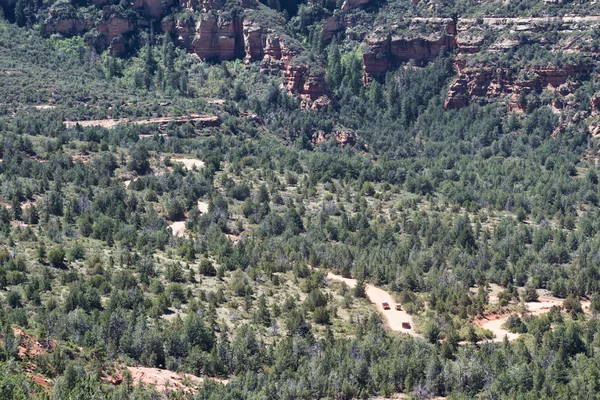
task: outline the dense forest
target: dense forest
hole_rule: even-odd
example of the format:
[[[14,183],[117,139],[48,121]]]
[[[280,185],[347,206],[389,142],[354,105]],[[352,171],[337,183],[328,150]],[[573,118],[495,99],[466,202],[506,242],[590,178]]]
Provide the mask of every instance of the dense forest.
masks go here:
[[[559,54],[549,43],[563,33],[537,31],[510,50],[496,51],[487,30],[481,54],[468,58],[470,68],[489,64],[498,69],[518,68],[518,78],[506,78],[505,87],[524,87],[552,67],[586,66],[570,77],[568,95],[549,85],[502,98],[488,94],[454,109],[447,106],[448,94],[465,73],[459,61],[469,54],[445,48],[428,62],[409,61],[371,77],[364,62],[368,42],[355,39],[372,23],[386,24],[398,14],[446,18],[490,16],[537,17],[587,13],[581,2],[443,2],[421,5],[392,1],[358,7],[348,14],[358,21],[352,28],[325,39],[321,30],[326,17],[338,15],[341,4],[270,0],[249,11],[232,1],[224,2],[219,15],[234,20],[244,13],[280,23],[281,37],[297,46],[293,67],[309,65],[312,78],[323,72],[326,107],[288,88],[289,76],[250,59],[202,60],[152,23],[136,28],[119,55],[100,45],[98,30],[79,35],[46,34],[43,22],[55,13],[101,18],[102,8],[89,1],[2,1],[0,21],[0,399],[338,399],[401,398],[420,399],[591,399],[600,397],[600,224],[596,93],[600,91],[593,52]],[[412,323],[411,332],[396,331],[388,321],[399,309],[383,311],[371,296],[374,287],[388,294]],[[132,20],[144,18],[127,0],[104,6]],[[172,2],[164,2],[169,16],[186,14]],[[175,378],[158,382],[159,371]],[[586,30],[597,42],[599,29]]]

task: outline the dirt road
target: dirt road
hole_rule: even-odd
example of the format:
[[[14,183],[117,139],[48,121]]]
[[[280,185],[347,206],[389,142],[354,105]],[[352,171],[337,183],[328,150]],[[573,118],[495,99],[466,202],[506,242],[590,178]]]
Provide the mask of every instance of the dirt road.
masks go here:
[[[419,336],[414,329],[413,317],[404,311],[405,310],[399,311],[395,310],[394,307],[396,303],[390,294],[384,290],[370,284],[366,284],[366,292],[367,296],[376,307],[378,311],[383,314],[390,329],[394,331],[406,333],[416,336]],[[327,273],[327,279],[343,282],[351,288],[356,287],[356,279],[347,278],[331,273]],[[391,305],[391,310],[384,310],[382,306],[382,302],[387,302]],[[402,322],[409,322],[411,327],[410,329],[402,328]]]
[[[214,115],[206,115],[194,114],[188,117],[162,117],[139,120],[131,120],[126,118],[114,119],[89,120],[75,121],[63,121],[68,129],[78,124],[82,127],[86,128],[87,127],[99,126],[108,129],[113,129],[122,124],[143,125],[153,124],[166,125],[172,122],[178,125],[189,123],[199,126],[217,126],[221,123],[219,117]]]

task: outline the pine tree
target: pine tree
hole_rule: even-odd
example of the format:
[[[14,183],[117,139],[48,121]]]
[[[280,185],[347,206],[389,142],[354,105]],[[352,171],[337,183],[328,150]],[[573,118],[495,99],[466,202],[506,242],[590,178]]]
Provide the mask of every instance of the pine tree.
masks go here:
[[[26,0],[17,0],[17,2],[15,6],[15,22],[16,22],[18,26],[25,26],[26,22],[25,12]]]
[[[153,77],[156,70],[157,66],[156,60],[154,58],[152,48],[149,42],[146,46],[145,53],[144,76],[144,84],[147,89],[149,89],[151,85],[152,81],[152,77]]]
[[[340,53],[339,48],[334,39],[331,44],[328,57],[328,61],[326,77],[328,83],[331,87],[336,88],[340,85],[342,78],[342,74],[341,57]]]

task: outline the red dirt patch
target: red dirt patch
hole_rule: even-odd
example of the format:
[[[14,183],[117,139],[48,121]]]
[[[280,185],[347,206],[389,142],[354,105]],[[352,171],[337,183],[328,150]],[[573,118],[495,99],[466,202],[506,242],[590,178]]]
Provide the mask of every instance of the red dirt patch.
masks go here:
[[[18,355],[20,359],[30,358],[31,359],[36,357],[42,354],[46,354],[51,352],[56,346],[56,342],[52,340],[45,339],[39,340],[34,336],[27,333],[18,328],[14,328],[13,331],[16,336],[20,337],[20,344],[18,347]]]
[[[32,381],[41,386],[45,389],[49,388],[51,386],[48,379],[38,375],[29,375],[32,380]]]
[[[184,374],[179,374],[172,371],[154,368],[138,367],[126,367],[131,373],[135,385],[140,383],[150,385],[160,392],[174,391],[195,392],[197,391],[197,385],[202,382],[201,378],[192,375]],[[184,384],[184,379],[188,381],[190,386]]]
[[[188,393],[193,393],[197,391],[199,386],[205,379],[209,379],[225,385],[229,382],[229,380],[210,377],[209,378],[202,378],[189,374],[182,373],[182,374],[167,370],[155,368],[141,367],[126,367],[131,373],[134,385],[143,384],[153,386],[158,392],[181,391]]]

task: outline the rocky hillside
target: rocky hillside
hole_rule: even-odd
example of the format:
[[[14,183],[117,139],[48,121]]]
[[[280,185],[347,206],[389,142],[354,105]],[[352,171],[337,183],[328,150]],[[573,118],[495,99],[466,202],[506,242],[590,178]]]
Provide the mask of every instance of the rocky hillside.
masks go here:
[[[288,14],[297,4],[289,2],[261,4],[256,0],[135,0],[116,4],[109,0],[94,0],[74,2],[58,1],[39,7],[36,3],[21,0],[6,4],[4,12],[22,24],[40,24],[42,32],[48,36],[59,34],[65,37],[81,35],[100,52],[107,51],[114,56],[125,56],[138,46],[162,34],[169,35],[175,44],[203,60],[214,61],[241,59],[248,63],[257,62],[265,73],[282,73],[286,89],[304,99],[306,106],[318,108],[331,104],[330,91],[325,81],[325,64],[321,49],[334,39],[352,49],[361,44],[363,81],[366,86],[372,79],[383,80],[387,72],[396,70],[410,62],[420,67],[443,54],[454,55],[457,75],[450,87],[445,109],[457,109],[474,102],[487,102],[493,99],[507,99],[510,110],[524,110],[527,106],[527,95],[548,88],[558,96],[554,102],[557,109],[565,108],[580,78],[590,79],[598,53],[597,33],[600,21],[597,16],[575,16],[585,5],[574,2],[531,2],[529,11],[493,2],[483,2],[476,7],[467,7],[459,1],[454,8],[416,1],[410,3],[367,0],[346,0],[340,3],[310,1],[301,5],[295,15]],[[588,12],[597,6],[593,5],[584,9]]]
[[[95,0],[93,6],[86,8],[75,8],[71,4],[58,2],[51,7],[42,23],[44,35],[59,34],[66,37],[81,35],[99,51],[106,51],[115,56],[124,56],[134,44],[140,31],[152,30],[153,34],[167,34],[180,47],[204,60],[217,61],[243,59],[247,62],[260,62],[261,68],[267,73],[282,72],[285,81],[284,85],[293,93],[297,94],[309,104],[318,107],[328,103],[323,67],[317,59],[307,64],[307,57],[302,61],[297,60],[307,51],[299,42],[288,35],[285,28],[286,21],[281,15],[254,0],[228,1],[208,1],[182,0],[177,4],[172,0],[135,0],[125,9],[121,6],[110,5],[109,1]]]

